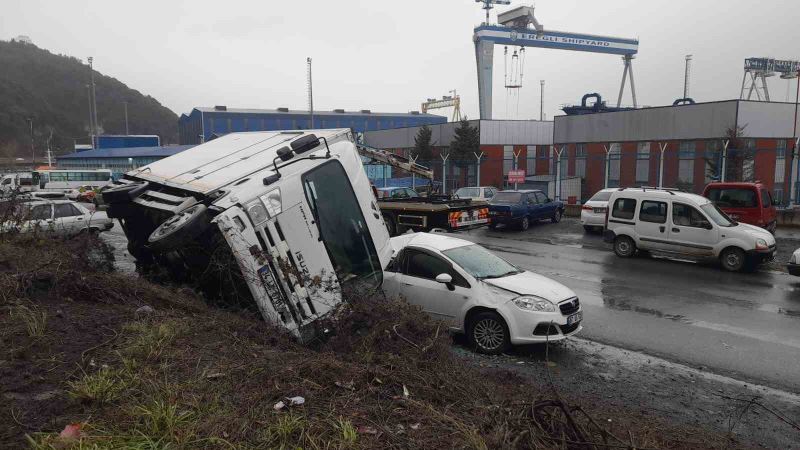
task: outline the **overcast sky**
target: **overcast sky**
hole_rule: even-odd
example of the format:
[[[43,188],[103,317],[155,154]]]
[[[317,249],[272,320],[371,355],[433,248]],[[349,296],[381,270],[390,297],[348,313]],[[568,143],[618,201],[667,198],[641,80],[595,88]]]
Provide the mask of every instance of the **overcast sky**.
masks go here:
[[[477,79],[472,32],[483,19],[483,12],[473,0],[401,0],[212,1],[198,0],[80,1],[3,0],[0,9],[0,40],[27,34],[38,47],[81,58],[94,55],[96,69],[154,97],[180,115],[195,106],[226,105],[230,107],[270,108],[281,107],[306,109],[306,57],[313,57],[315,109],[368,109],[395,112],[418,110],[422,101],[456,89],[462,98],[462,113],[478,118]],[[737,98],[741,87],[743,59],[753,56],[770,56],[783,59],[800,59],[800,0],[604,0],[538,0],[535,14],[546,29],[625,37],[640,38],[640,52],[633,64],[639,104],[664,105],[683,95],[684,54],[694,54],[690,93],[697,102]],[[494,116],[502,118],[539,118],[539,79],[545,79],[545,113],[550,119],[564,103],[577,103],[585,92],[598,92],[615,104],[622,73],[622,60],[617,56],[528,48],[518,112],[515,99],[509,102],[503,85],[503,51],[499,46],[495,54]],[[789,82],[775,78],[769,83],[773,100],[785,101]],[[622,102],[632,103],[629,91]],[[512,0],[512,6],[531,3]]]

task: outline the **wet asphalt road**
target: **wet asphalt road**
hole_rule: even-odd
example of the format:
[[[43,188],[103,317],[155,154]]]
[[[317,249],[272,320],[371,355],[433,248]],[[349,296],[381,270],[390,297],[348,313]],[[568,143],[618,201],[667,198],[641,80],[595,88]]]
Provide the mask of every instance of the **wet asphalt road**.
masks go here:
[[[585,320],[582,338],[656,356],[714,373],[800,394],[800,279],[767,267],[755,273],[727,273],[718,267],[656,257],[625,259],[617,258],[598,235],[586,235],[573,218],[558,224],[539,224],[525,232],[481,229],[457,234],[462,238],[480,243],[518,266],[555,279],[574,290],[583,304]]]

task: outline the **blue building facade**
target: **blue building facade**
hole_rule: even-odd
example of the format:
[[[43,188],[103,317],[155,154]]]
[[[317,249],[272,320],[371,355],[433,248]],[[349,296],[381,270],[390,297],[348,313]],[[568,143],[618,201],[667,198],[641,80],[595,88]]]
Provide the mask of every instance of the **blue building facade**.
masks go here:
[[[100,149],[113,148],[126,148],[149,147],[157,147],[161,145],[159,136],[155,135],[101,135],[96,137],[97,143],[96,148]]]
[[[56,165],[58,169],[110,169],[116,179],[126,172],[176,154],[193,147],[191,144],[181,146],[169,146],[99,149],[82,151],[56,157]]]
[[[184,145],[195,145],[231,132],[340,128],[349,128],[358,133],[370,131],[447,123],[446,117],[416,112],[404,113],[374,113],[369,110],[353,111],[338,110],[330,111],[315,111],[312,125],[308,111],[290,110],[284,107],[272,110],[260,109],[235,109],[222,106],[194,108],[190,113],[181,115],[179,122],[179,144]]]

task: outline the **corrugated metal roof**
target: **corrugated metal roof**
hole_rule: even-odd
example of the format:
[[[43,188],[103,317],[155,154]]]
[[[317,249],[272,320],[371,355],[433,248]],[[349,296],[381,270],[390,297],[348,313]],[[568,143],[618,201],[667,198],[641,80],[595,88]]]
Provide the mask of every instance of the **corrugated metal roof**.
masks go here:
[[[231,108],[229,107],[225,110],[218,110],[213,107],[195,107],[196,110],[206,113],[218,113],[222,114],[227,113],[252,114],[279,115],[307,115],[310,113],[306,110],[295,110],[281,111],[277,109],[261,109]],[[417,114],[407,113],[372,112],[366,113],[359,111],[346,111],[342,112],[330,111],[318,111],[314,110],[314,116],[363,116],[367,117],[376,116],[407,117],[430,117],[447,119],[446,117],[421,112]]]
[[[55,159],[101,158],[123,158],[146,157],[166,157],[171,156],[193,147],[195,145],[181,145],[179,146],[167,146],[145,147],[93,149],[59,156]]]

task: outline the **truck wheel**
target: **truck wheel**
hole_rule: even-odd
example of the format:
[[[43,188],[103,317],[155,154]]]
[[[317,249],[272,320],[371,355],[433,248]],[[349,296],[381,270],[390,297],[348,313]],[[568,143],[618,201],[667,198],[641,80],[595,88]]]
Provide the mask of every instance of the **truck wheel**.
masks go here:
[[[524,216],[520,222],[519,227],[522,231],[525,231],[529,229],[530,224],[530,220],[528,216]]]
[[[397,232],[397,231],[396,225],[394,219],[391,215],[385,214],[387,215],[383,215],[383,218],[388,232],[390,236],[390,237],[395,236],[396,236]]]
[[[559,223],[561,219],[563,212],[559,209],[557,209],[551,219],[552,223]]]
[[[636,250],[636,245],[630,237],[626,236],[618,236],[614,241],[614,252],[620,257],[627,258],[633,256]]]
[[[742,249],[734,247],[724,249],[720,256],[721,265],[726,271],[737,272],[745,268],[746,262],[745,252]]]
[[[149,183],[145,181],[143,182],[137,182],[118,186],[107,189],[102,192],[103,201],[108,204],[119,203],[126,203],[130,202],[139,196],[148,188]]]
[[[159,252],[164,252],[185,245],[207,229],[210,225],[209,219],[206,206],[202,204],[196,204],[174,215],[164,222],[149,235],[148,242],[148,246],[153,250]]]
[[[507,325],[501,316],[494,312],[487,311],[478,314],[470,320],[468,327],[468,338],[471,346],[481,353],[494,355],[502,353],[508,349],[510,345],[510,334]]]

